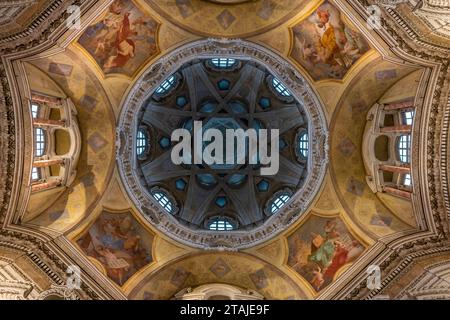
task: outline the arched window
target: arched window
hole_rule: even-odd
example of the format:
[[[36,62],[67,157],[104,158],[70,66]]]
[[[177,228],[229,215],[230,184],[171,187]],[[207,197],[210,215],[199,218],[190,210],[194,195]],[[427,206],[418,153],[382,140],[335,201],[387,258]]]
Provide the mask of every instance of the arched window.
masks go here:
[[[170,90],[175,84],[175,81],[176,79],[174,75],[172,75],[161,83],[161,85],[154,91],[158,94],[163,94]]]
[[[156,190],[152,192],[152,195],[156,201],[160,204],[163,209],[169,213],[172,213],[174,208],[172,201],[169,198],[166,193],[160,190]]]
[[[402,112],[402,120],[404,125],[412,125],[413,122],[414,112],[413,110],[409,111]]]
[[[286,97],[291,96],[291,94],[287,89],[278,79],[274,77],[272,80],[272,84],[274,89],[281,95]]]
[[[39,157],[44,155],[45,147],[45,137],[44,130],[40,128],[35,128],[35,156]]]
[[[136,140],[136,149],[137,155],[140,155],[146,150],[147,146],[147,139],[146,134],[142,131],[144,130],[138,130]]]
[[[31,176],[32,181],[36,181],[36,180],[40,179],[40,173],[37,167],[32,167],[32,171]]]
[[[408,133],[408,135],[401,135],[398,140],[398,146],[397,144],[398,151],[398,155],[401,162],[406,163],[410,163],[410,157],[411,141],[411,137]]]
[[[406,186],[411,186],[411,176],[408,172],[408,174],[405,174],[403,180],[403,184]]]
[[[209,230],[216,231],[230,231],[234,229],[233,225],[231,224],[229,220],[225,218],[218,217],[214,219],[209,223]]]
[[[272,201],[270,208],[270,211],[272,214],[276,212],[288,202],[290,198],[290,195],[287,193],[282,193]]]
[[[299,135],[297,143],[299,153],[305,158],[309,157],[308,156],[309,142],[308,137],[308,133],[305,131]]]
[[[233,67],[236,63],[236,59],[230,58],[213,58],[212,60],[211,58],[211,63],[216,67],[218,68],[225,69]]]
[[[34,103],[31,106],[32,119],[33,118],[37,118],[39,110],[39,105],[38,105]]]

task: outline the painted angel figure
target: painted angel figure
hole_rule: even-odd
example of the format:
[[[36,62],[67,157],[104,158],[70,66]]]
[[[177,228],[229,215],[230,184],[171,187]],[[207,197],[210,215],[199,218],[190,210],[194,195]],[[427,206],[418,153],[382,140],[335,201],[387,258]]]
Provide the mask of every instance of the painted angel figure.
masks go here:
[[[96,43],[96,46],[94,54],[97,55],[107,55],[111,50],[117,34],[123,19],[121,14],[122,10],[122,4],[120,0],[115,0],[111,5],[108,12],[105,17],[101,22],[102,28],[94,38],[94,43]]]
[[[135,45],[134,41],[129,38],[136,33],[131,29],[131,25],[129,19],[129,13],[125,13],[123,17],[122,23],[117,33],[115,44],[115,47],[117,54],[108,58],[104,65],[104,69],[109,69],[124,66],[130,58],[133,58],[135,54]]]
[[[353,31],[340,21],[333,20],[330,12],[328,9],[318,8],[316,12],[315,23],[316,38],[315,45],[315,49],[317,58],[320,62],[327,63],[331,65],[338,65],[345,68],[349,68],[355,60],[356,60],[361,56],[359,47],[357,41],[358,36],[353,33]]]

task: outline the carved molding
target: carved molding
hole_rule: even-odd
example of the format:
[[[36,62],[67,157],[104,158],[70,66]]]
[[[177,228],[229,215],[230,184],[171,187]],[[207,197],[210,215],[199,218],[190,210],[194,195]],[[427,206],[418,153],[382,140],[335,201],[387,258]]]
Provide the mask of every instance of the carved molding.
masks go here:
[[[78,296],[74,290],[70,290],[65,286],[57,286],[53,285],[51,288],[41,293],[36,299],[39,300],[46,300],[50,297],[52,296],[56,296],[64,300],[80,300],[79,296]]]
[[[29,262],[42,271],[48,278],[51,282],[58,286],[64,286],[68,264],[59,257],[58,254],[47,246],[44,241],[32,236],[17,232],[0,229],[0,247],[22,253],[28,258]],[[78,290],[78,294],[85,299],[98,299],[100,298],[95,291],[90,288],[82,281],[80,290]]]
[[[420,17],[417,17],[417,14],[412,14],[413,8],[411,4],[408,4],[409,7],[407,11],[403,8],[391,7],[384,7],[382,10],[388,19],[383,19],[382,28],[386,30],[387,24],[391,29],[393,28],[397,30],[395,37],[402,42],[411,41],[415,47],[415,52],[425,52],[434,56],[449,57],[450,44],[448,35],[442,36],[442,34],[435,31],[428,21]],[[375,0],[357,0],[366,7],[377,2]],[[410,21],[411,18],[417,18],[414,22]],[[419,24],[421,21],[424,25]],[[390,32],[391,36],[395,35]]]
[[[28,298],[33,298],[29,296],[30,291],[33,290],[33,285],[29,282],[8,280],[4,281],[0,281],[0,300],[25,300]]]
[[[413,11],[415,15],[422,19],[424,23],[426,23],[428,27],[432,32],[442,36],[450,38],[450,0],[422,0],[418,1],[414,0],[412,4],[416,3]]]
[[[450,261],[446,259],[441,262],[427,266],[424,273],[417,277],[398,294],[394,299],[411,299],[409,298],[418,299],[450,299],[450,283],[448,279],[448,275],[450,271]]]
[[[29,6],[35,4],[37,0],[12,0],[6,1],[2,0],[4,1],[0,1],[0,25],[5,25],[12,22]]]

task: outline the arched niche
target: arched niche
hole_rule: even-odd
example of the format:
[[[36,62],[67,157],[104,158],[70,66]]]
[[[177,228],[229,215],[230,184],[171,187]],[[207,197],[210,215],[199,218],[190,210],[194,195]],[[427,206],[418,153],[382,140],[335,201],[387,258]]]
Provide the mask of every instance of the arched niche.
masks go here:
[[[375,139],[374,148],[375,157],[380,161],[387,161],[389,158],[389,138],[385,135],[380,135]]]

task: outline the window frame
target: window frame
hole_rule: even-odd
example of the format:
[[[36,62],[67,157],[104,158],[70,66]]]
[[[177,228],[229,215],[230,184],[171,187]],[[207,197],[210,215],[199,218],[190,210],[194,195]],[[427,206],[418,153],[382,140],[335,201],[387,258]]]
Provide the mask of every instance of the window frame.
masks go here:
[[[154,93],[158,95],[165,95],[172,91],[176,86],[177,80],[177,76],[174,74],[172,74],[164,80],[161,83],[155,90]]]
[[[209,59],[209,63],[214,67],[218,69],[224,70],[233,68],[234,67],[237,65],[238,61],[237,59],[228,57],[216,57]]]
[[[413,125],[415,113],[415,110],[405,110],[407,111],[402,111],[401,114],[402,124],[405,125]]]
[[[286,203],[290,200],[291,196],[286,193],[280,195],[271,201],[270,210],[271,210],[271,214],[274,214],[279,211],[282,207],[286,205]]]
[[[30,111],[33,119],[37,119],[39,114],[40,108],[41,106],[37,103],[33,101],[31,103]]]
[[[150,192],[151,195],[161,209],[167,213],[175,215],[178,211],[178,207],[176,201],[169,191],[160,187],[154,187]],[[162,199],[163,201],[160,200]]]
[[[411,134],[403,134],[398,137],[396,145],[397,156],[399,161],[402,163],[411,163]],[[403,140],[405,137],[406,141]]]
[[[207,226],[209,231],[218,232],[226,232],[235,230],[235,226],[231,220],[229,218],[221,216],[216,216],[216,217],[209,219],[208,224]],[[215,228],[212,228],[213,224],[215,224]]]
[[[41,172],[39,168],[37,167],[32,167],[31,176],[31,181],[34,182],[39,181],[41,178]]]
[[[270,216],[275,214],[287,204],[292,198],[293,194],[292,190],[288,188],[284,188],[284,189],[279,190],[272,195],[272,196],[266,203],[264,211],[267,216]],[[283,203],[279,203],[280,200]]]
[[[405,175],[404,173],[402,180],[402,184],[407,187],[411,187],[412,185],[412,178],[410,173],[406,173]]]
[[[145,156],[146,152],[147,151],[149,147],[149,143],[148,132],[143,128],[138,128],[136,135],[136,143],[135,145],[136,149],[136,154],[138,158]]]
[[[47,141],[46,134],[45,130],[39,127],[35,127],[34,130],[34,140],[35,154],[34,152],[35,157],[41,157],[45,155],[46,153],[46,149]]]
[[[298,154],[302,160],[307,160],[309,155],[309,144],[310,146],[309,139],[309,134],[307,130],[300,130],[297,135],[296,140],[296,149]],[[306,141],[302,138],[306,136]]]
[[[272,77],[271,81],[271,85],[272,87],[278,95],[284,98],[292,97],[292,94],[288,89],[278,78],[274,77]]]

